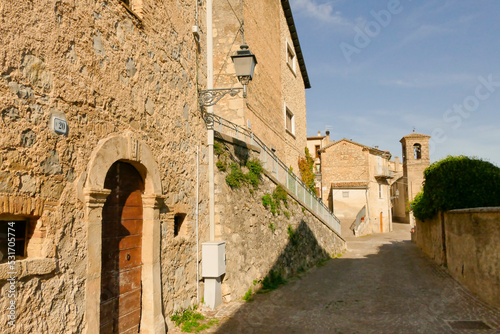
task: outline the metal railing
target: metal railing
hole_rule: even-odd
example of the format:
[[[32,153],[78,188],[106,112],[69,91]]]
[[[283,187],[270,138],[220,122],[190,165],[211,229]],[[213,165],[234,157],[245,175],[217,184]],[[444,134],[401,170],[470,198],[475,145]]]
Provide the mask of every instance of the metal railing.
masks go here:
[[[273,175],[280,184],[284,186],[325,222],[340,235],[341,233],[341,227],[340,222],[333,212],[329,210],[327,206],[290,170],[262,140],[251,131],[214,114],[205,113],[205,119],[207,124],[213,126],[214,131],[235,138],[248,144],[256,146],[261,149],[260,156],[260,160],[264,168]]]

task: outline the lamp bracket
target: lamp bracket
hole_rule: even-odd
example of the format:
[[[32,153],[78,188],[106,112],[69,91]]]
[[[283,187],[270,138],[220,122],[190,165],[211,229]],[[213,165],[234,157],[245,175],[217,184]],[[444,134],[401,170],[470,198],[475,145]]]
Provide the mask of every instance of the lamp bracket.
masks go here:
[[[236,96],[241,90],[245,92],[244,88],[223,88],[221,89],[211,89],[201,90],[199,93],[199,102],[201,106],[206,107],[215,105],[218,101],[228,93],[232,96]]]

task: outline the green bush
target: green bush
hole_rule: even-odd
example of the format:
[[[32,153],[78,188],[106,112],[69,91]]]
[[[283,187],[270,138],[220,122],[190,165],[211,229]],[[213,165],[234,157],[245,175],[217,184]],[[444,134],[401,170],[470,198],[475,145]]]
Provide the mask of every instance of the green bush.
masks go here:
[[[245,174],[244,174],[239,165],[235,163],[231,163],[229,166],[231,170],[231,171],[226,177],[226,183],[232,188],[240,188],[243,182],[247,181],[246,180]]]
[[[232,188],[239,188],[245,184],[252,185],[256,189],[257,189],[261,179],[261,175],[263,168],[259,160],[255,159],[252,159],[247,161],[246,165],[249,170],[249,173],[244,173],[241,168],[239,164],[233,162],[229,166],[231,171],[226,177],[226,183]],[[222,171],[226,171],[226,162],[218,161],[216,165]]]
[[[454,209],[482,207],[500,206],[500,168],[488,162],[475,158],[471,158],[464,156],[449,156],[446,158],[434,163],[424,171],[424,182],[423,191],[417,195],[412,203],[412,209],[415,217],[421,221],[432,218],[440,211],[446,211]]]
[[[276,289],[281,285],[285,284],[287,282],[286,281],[283,277],[280,272],[273,270],[262,280],[262,289],[258,292],[263,293],[265,293]]]
[[[217,161],[216,164],[217,168],[221,171],[225,172],[227,170],[227,166],[225,162],[221,161]]]

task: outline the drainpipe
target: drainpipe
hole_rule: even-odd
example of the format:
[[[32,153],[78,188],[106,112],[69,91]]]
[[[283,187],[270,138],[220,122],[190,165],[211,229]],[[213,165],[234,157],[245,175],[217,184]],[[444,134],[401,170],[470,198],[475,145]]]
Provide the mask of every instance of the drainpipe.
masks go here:
[[[209,161],[209,215],[210,237],[210,241],[215,241],[215,211],[214,178],[214,136],[213,123],[208,130],[207,137]],[[207,89],[213,89],[213,29],[212,0],[207,0]],[[213,106],[209,106],[206,113],[213,114]]]
[[[225,242],[215,242],[215,208],[214,163],[214,132],[213,123],[208,125],[207,138],[209,161],[209,216],[210,242],[204,242],[202,245],[202,274],[204,278],[204,303],[212,309],[214,309],[222,303],[221,279],[225,271]],[[213,17],[212,13],[213,9],[213,0],[207,0],[207,74],[207,89],[213,89]],[[213,106],[207,107],[207,113],[213,114]]]
[[[199,146],[197,146],[196,156],[197,168],[196,192],[196,241],[197,271],[196,277],[197,291],[197,302],[199,305],[199,271],[200,273],[199,266],[199,213]]]

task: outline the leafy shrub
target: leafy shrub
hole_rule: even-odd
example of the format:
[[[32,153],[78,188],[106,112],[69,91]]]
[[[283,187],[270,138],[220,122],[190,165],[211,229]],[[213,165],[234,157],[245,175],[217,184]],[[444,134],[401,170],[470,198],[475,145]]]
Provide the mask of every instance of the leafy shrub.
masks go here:
[[[261,175],[263,168],[259,160],[255,159],[252,159],[247,161],[246,165],[249,171],[248,173],[244,173],[239,165],[239,164],[233,162],[229,166],[231,171],[226,177],[226,183],[232,188],[240,188],[244,184],[252,185],[256,189],[259,184],[261,179]],[[225,171],[226,169],[226,163],[224,162],[218,161],[216,165],[220,170]]]
[[[231,170],[231,171],[226,177],[226,183],[232,188],[240,188],[243,182],[247,181],[246,180],[245,174],[244,174],[239,165],[235,163],[231,163],[229,166]]]
[[[446,158],[434,163],[424,171],[424,182],[423,191],[416,196],[412,204],[413,212],[416,218],[422,221],[432,218],[440,211],[446,211],[455,209],[481,207],[500,206],[500,169],[494,165],[481,159],[471,158],[464,156],[449,156]]]
[[[276,271],[271,271],[262,281],[262,288],[259,292],[263,293],[271,291],[276,289],[281,285],[285,284],[287,282],[286,281],[283,277],[280,272]]]
[[[260,182],[261,178],[261,173],[263,172],[263,168],[261,162],[257,159],[252,159],[247,161],[246,166],[249,170],[249,172],[245,175],[246,177],[246,182],[251,185],[255,188],[257,188]]]
[[[214,144],[214,153],[219,156],[224,155],[225,153],[225,149],[223,145],[219,142],[215,141]]]
[[[302,180],[307,187],[314,193],[316,193],[315,186],[315,175],[313,170],[314,164],[314,160],[311,156],[307,147],[305,149],[305,157],[299,157],[298,163],[300,175]]]
[[[253,300],[252,296],[253,294],[251,286],[242,298],[243,300],[248,302]]]
[[[288,208],[288,204],[287,199],[288,199],[288,195],[285,189],[281,185],[277,185],[275,189],[272,194],[267,194],[262,197],[262,201],[263,205],[273,213],[273,215],[280,214],[281,202]],[[290,213],[286,216],[289,217]]]
[[[173,315],[171,317],[171,321],[175,322],[177,327],[181,326],[181,331],[190,333],[195,332],[197,333],[202,330],[207,329],[215,322],[210,321],[208,325],[204,323],[199,322],[205,320],[204,316],[196,311],[196,305],[195,307],[187,309],[183,311],[178,311]]]
[[[227,170],[227,166],[225,162],[219,160],[219,161],[216,162],[216,165],[219,170],[225,172]]]

